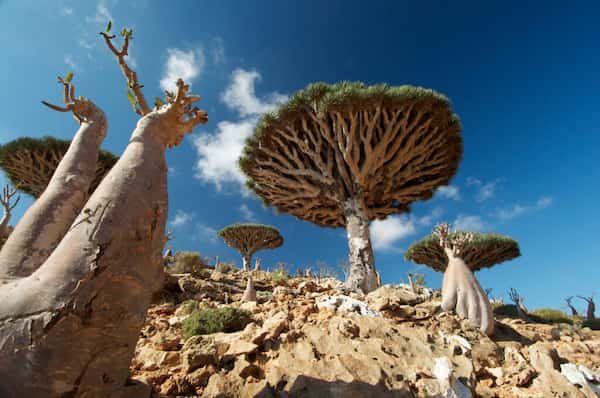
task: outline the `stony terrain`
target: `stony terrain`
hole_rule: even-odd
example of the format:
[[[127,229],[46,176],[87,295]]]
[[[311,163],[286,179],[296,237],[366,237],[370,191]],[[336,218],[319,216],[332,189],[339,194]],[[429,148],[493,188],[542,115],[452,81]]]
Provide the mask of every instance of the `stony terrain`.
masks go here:
[[[424,289],[421,294],[415,294],[406,286],[384,286],[364,297],[353,294],[345,296],[337,280],[290,279],[282,286],[273,286],[269,272],[255,274],[259,303],[239,303],[247,275],[238,270],[225,274],[214,271],[201,278],[185,274],[169,281],[164,288],[171,291],[184,290],[176,294],[178,305],[164,303],[151,306],[131,366],[132,377],[148,384],[139,383],[138,397],[393,397],[591,397],[600,396],[600,332],[571,326],[527,323],[519,319],[501,318],[494,336],[490,339],[469,324],[453,315],[438,312],[439,299],[434,291]],[[240,332],[195,336],[185,341],[182,337],[181,323],[193,307],[198,306],[240,306],[252,312],[253,321]]]

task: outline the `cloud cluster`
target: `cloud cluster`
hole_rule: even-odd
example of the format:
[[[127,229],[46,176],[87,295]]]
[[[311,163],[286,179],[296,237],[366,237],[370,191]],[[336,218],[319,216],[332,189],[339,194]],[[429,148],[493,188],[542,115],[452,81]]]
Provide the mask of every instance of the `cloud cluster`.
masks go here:
[[[400,252],[403,250],[396,246],[398,242],[410,236],[414,236],[421,227],[429,227],[438,222],[443,213],[442,208],[435,208],[428,214],[421,217],[417,217],[410,215],[391,216],[383,220],[375,220],[370,224],[371,239],[374,249],[386,252]]]
[[[550,206],[553,202],[553,198],[547,196],[541,198],[533,204],[529,205],[524,205],[516,204],[510,208],[500,209],[496,210],[496,215],[499,219],[504,221],[512,219],[525,214],[541,210]]]
[[[442,197],[448,199],[456,200],[460,200],[461,196],[460,197],[460,192],[458,187],[454,185],[449,185],[447,186],[440,186],[436,191],[437,194]]]
[[[180,78],[189,84],[200,75],[205,63],[205,57],[203,52],[200,48],[186,51],[176,48],[169,48],[167,51],[167,58],[164,71],[160,82],[160,86],[163,90],[176,91],[176,81]]]
[[[261,99],[255,94],[255,84],[261,77],[257,71],[238,68],[233,71],[230,83],[221,95],[221,99],[227,107],[233,110],[239,115],[240,119],[236,121],[223,121],[218,123],[215,133],[202,133],[194,137],[193,141],[198,157],[195,167],[195,177],[202,181],[214,184],[217,190],[222,190],[225,183],[235,183],[243,193],[248,193],[244,186],[245,178],[238,166],[238,159],[242,152],[246,140],[252,133],[260,114],[271,111],[280,103],[286,100],[287,96],[274,92]]]

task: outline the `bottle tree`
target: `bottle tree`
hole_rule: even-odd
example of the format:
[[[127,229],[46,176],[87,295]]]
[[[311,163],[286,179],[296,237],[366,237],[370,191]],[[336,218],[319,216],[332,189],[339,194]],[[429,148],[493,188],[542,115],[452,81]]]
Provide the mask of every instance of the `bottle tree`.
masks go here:
[[[253,254],[260,250],[269,249],[273,249],[279,247],[283,244],[283,239],[278,230],[271,226],[259,224],[234,224],[224,228],[217,233],[224,241],[227,245],[236,250],[242,255],[243,269],[249,271]]]
[[[196,125],[207,122],[207,114],[192,105],[201,98],[188,94],[189,87],[180,79],[175,93],[167,93],[164,103],[158,100],[152,109],[146,101],[135,73],[125,62],[132,31],[122,29],[123,45],[119,50],[113,45],[110,25],[102,37],[115,56],[127,80],[130,102],[140,118],[125,151],[89,199],[85,200],[95,173],[100,143],[106,134],[106,119],[103,112],[88,99],[75,97],[69,76],[63,79],[65,106],[47,105],[59,111],[72,113],[80,126],[75,137],[44,192],[20,220],[0,255],[0,397],[88,396],[92,397],[129,396],[125,389],[131,359],[154,290],[162,281],[161,251],[164,245],[167,208],[167,168],[164,154],[166,149],[178,144]],[[20,253],[6,251],[11,240],[14,246],[25,240],[33,244]]]
[[[435,227],[434,233],[417,242],[413,243],[405,253],[405,259],[428,266],[437,271],[444,272],[442,287],[442,309],[446,311],[455,311],[459,316],[467,318],[480,328],[484,333],[491,335],[494,330],[494,323],[493,312],[488,297],[474,276],[474,272],[520,256],[520,251],[517,241],[503,235],[460,231],[450,232],[449,224],[441,224]]]
[[[369,221],[383,219],[392,214],[408,212],[413,201],[430,199],[437,187],[448,184],[457,169],[462,153],[461,125],[447,98],[431,90],[412,86],[391,87],[386,85],[368,86],[362,83],[343,82],[336,84],[315,83],[298,92],[286,103],[274,112],[263,116],[254,133],[247,141],[239,163],[248,179],[247,184],[267,205],[274,206],[281,212],[288,213],[321,226],[346,228],[349,247],[350,274],[346,282],[349,288],[367,293],[379,286],[369,231]]]

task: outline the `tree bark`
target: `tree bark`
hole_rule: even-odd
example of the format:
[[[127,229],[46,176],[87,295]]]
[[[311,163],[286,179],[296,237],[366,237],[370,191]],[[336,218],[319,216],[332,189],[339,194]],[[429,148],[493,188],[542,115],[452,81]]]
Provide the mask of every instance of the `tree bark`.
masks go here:
[[[169,126],[154,111],[140,120],[123,155],[95,191],[60,243],[44,264],[30,276],[12,281],[0,286],[0,396],[47,397],[108,397],[122,389],[128,376],[128,369],[152,293],[161,282],[161,251],[165,241],[164,234],[167,210],[166,162],[164,136]],[[96,162],[87,158],[86,162],[95,166]]]
[[[85,116],[66,153],[53,175],[45,190],[23,216],[7,240],[0,252],[0,282],[29,275],[44,263],[63,237],[81,210],[88,196],[89,187],[95,177],[97,159],[100,145],[106,134],[107,124],[104,112],[88,101],[86,101]]]
[[[449,260],[444,274],[442,286],[442,309],[446,311],[454,311],[460,316],[468,319],[479,327],[482,332],[491,335],[494,331],[494,320],[492,308],[487,296],[477,281],[473,273],[461,258],[454,255],[452,249],[444,249]]]
[[[370,239],[369,222],[364,206],[361,206],[359,200],[352,199],[345,202],[344,209],[349,248],[350,274],[346,283],[350,289],[361,291],[366,294],[374,290],[378,287],[377,277],[375,269],[373,252]]]

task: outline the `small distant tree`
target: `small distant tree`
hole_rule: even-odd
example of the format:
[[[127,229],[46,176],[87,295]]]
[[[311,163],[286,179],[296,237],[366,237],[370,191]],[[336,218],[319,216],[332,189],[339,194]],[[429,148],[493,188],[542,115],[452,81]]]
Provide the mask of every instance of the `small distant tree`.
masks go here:
[[[573,296],[570,296],[564,299],[568,308],[570,309],[572,317],[573,316],[577,316],[579,315],[577,310],[572,304],[572,302]]]
[[[334,268],[330,266],[325,262],[321,260],[317,260],[315,264],[318,271],[319,278],[334,278],[338,279],[339,278],[339,274]]]
[[[189,251],[180,251],[175,253],[172,260],[172,265],[168,269],[170,273],[193,273],[198,272],[203,269],[208,267],[207,266],[204,261],[199,252]]]
[[[351,265],[350,261],[346,258],[345,258],[338,260],[338,267],[341,271],[345,282],[347,281],[350,275],[351,269]]]
[[[8,184],[3,189],[2,193],[0,197],[0,204],[3,208],[3,215],[0,221],[0,240],[3,241],[7,238],[10,230],[9,226],[9,222],[11,217],[12,211],[16,206],[19,202],[21,196],[17,196],[16,200],[12,204],[11,201],[16,192],[17,192],[15,188],[11,188]]]
[[[252,257],[255,252],[266,249],[273,249],[279,247],[283,244],[283,239],[278,230],[271,226],[258,224],[234,224],[224,228],[217,233],[229,247],[236,249],[242,256],[244,270],[249,271]]]
[[[516,307],[518,317],[524,319],[528,319],[528,311],[524,304],[524,297],[520,295],[516,289],[511,287],[508,291],[508,293],[509,299],[513,302]]]
[[[589,320],[594,320],[595,318],[595,304],[593,299],[593,295],[588,297],[580,296],[576,296],[579,298],[587,302],[586,319]]]

